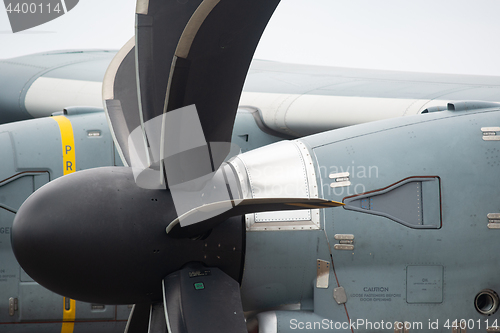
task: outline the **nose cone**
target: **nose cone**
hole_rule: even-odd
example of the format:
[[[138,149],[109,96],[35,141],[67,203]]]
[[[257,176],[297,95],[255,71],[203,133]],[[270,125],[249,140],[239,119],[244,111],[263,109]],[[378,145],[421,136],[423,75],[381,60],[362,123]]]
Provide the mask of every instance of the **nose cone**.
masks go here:
[[[15,255],[24,270],[40,284],[57,293],[84,301],[108,304],[125,304],[145,302],[161,298],[161,279],[170,272],[180,268],[187,258],[171,254],[183,246],[182,241],[170,239],[165,232],[165,228],[176,216],[171,196],[167,190],[146,190],[136,186],[131,170],[127,168],[110,167],[83,171],[59,178],[42,187],[27,199],[16,215],[12,231],[12,244]]]

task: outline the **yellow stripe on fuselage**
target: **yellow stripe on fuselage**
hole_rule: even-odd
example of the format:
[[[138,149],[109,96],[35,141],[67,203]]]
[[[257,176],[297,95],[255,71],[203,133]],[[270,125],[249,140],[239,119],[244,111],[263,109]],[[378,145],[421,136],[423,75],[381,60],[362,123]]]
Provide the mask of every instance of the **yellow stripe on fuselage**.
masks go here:
[[[60,130],[61,138],[63,162],[63,176],[76,171],[75,152],[74,136],[71,121],[64,116],[54,116],[53,118],[58,124]],[[66,311],[66,299],[64,296],[63,301],[63,321],[61,331],[61,333],[74,333],[74,326],[76,315],[76,303],[74,299],[69,299],[69,309]]]
[[[54,116],[53,119],[58,123],[61,135],[62,150],[63,160],[63,175],[65,175],[76,171],[75,152],[74,136],[73,133],[72,125],[69,119],[64,116]]]
[[[74,329],[74,323],[76,316],[76,301],[72,299],[70,299],[70,303],[69,310],[66,310],[66,299],[64,296],[63,301],[63,321],[62,326],[61,333],[73,333]]]

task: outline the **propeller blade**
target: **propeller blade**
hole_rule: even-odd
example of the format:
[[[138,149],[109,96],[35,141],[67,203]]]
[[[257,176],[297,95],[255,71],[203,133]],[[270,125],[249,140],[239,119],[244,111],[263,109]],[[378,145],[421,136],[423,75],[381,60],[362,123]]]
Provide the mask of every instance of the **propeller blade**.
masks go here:
[[[224,332],[239,333],[247,333],[243,310],[242,308],[239,283],[217,268],[211,267],[205,267],[200,264],[194,263],[188,265],[184,268],[169,275],[163,280],[164,303],[168,329],[170,333],[220,333]]]
[[[150,312],[151,304],[134,304],[130,314],[128,320],[124,333],[142,333],[147,332],[149,324],[150,318]]]
[[[103,102],[111,133],[117,149],[122,161],[125,166],[131,166],[128,138],[132,131],[136,128],[141,125],[137,94],[135,63],[135,55],[134,40],[132,37],[120,50],[113,59],[108,68],[104,77],[103,84]],[[140,141],[144,143],[143,136]]]
[[[168,333],[167,327],[166,320],[164,305],[163,303],[156,303],[158,304],[153,304],[151,307],[151,313],[149,325],[148,333]]]
[[[192,124],[171,123],[170,119],[164,118],[160,127],[152,120],[166,112],[194,105],[199,108],[201,127],[195,131],[203,137],[204,142],[230,142],[237,107],[244,81],[254,52],[261,35],[280,0],[237,1],[218,0],[168,1],[156,0],[138,0],[136,11],[136,38],[137,82],[141,120],[140,132],[144,135],[148,154],[146,162],[142,157],[141,169],[146,171],[148,179],[145,183],[148,188],[159,188],[166,185],[165,176],[169,178],[169,172],[163,169],[163,162],[158,170],[155,165],[166,158],[179,153],[179,147],[170,140],[169,130],[174,127],[186,133],[192,133]],[[225,146],[223,150],[216,154],[222,156],[212,161],[212,171],[216,171],[229,152],[229,146]],[[133,141],[140,141],[140,134]],[[150,177],[159,179],[152,182]],[[145,170],[154,165],[153,170]],[[200,140],[193,140],[190,144]]]
[[[230,142],[238,104],[245,79],[256,47],[264,29],[280,0],[245,0],[239,1],[219,0],[205,0],[198,8],[186,26],[176,49],[170,74],[165,101],[165,111],[170,111],[190,105],[196,105],[206,142]],[[164,129],[162,136],[162,140],[165,145],[170,144]],[[229,146],[224,151],[218,153],[225,156],[229,153]],[[220,166],[219,162],[213,165],[215,171]]]
[[[141,130],[145,134],[153,163],[160,161],[160,149],[161,143],[160,132],[148,125],[152,119],[163,114],[169,74],[175,51],[185,28],[192,16],[204,0],[176,1],[152,0],[138,0],[136,10],[136,34],[137,84],[139,99],[139,109],[141,113]],[[160,182],[161,176],[156,181]]]
[[[163,303],[147,304],[135,304],[133,307],[128,320],[124,333],[168,333],[167,328],[164,308]]]
[[[166,233],[174,237],[192,237],[203,233],[213,228],[230,217],[259,212],[273,211],[294,210],[324,208],[343,206],[344,204],[339,202],[322,199],[312,198],[254,198],[250,199],[246,199],[225,201],[208,204],[195,208],[177,218],[167,226]],[[228,205],[233,207],[227,210]]]
[[[139,103],[144,123],[163,113],[169,75],[176,48],[187,24],[203,0],[177,1],[151,0],[138,0],[136,8],[136,33],[135,38],[136,42],[137,70],[137,84],[140,98]]]

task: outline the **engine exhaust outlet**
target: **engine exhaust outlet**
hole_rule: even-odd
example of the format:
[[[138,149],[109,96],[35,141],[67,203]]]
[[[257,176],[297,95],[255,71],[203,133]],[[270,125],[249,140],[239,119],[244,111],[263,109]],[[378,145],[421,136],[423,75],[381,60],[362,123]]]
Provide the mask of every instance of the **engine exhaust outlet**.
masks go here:
[[[484,289],[476,295],[474,302],[475,307],[477,311],[481,314],[486,315],[491,315],[496,312],[500,304],[500,300],[498,294],[494,291],[490,289]]]

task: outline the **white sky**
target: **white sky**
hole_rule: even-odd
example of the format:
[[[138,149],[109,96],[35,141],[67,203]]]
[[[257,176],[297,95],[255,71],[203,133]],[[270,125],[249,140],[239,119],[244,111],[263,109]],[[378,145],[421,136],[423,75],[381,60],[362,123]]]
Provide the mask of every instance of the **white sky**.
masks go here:
[[[498,40],[500,33],[500,0],[415,0],[411,1],[391,0],[282,0],[267,28],[256,53],[256,58],[288,62],[349,67],[466,74],[500,75],[500,44]],[[5,10],[0,7],[0,59],[48,50],[97,48],[118,49],[133,35],[135,0],[81,0],[75,8],[60,18],[24,32],[12,34]]]

